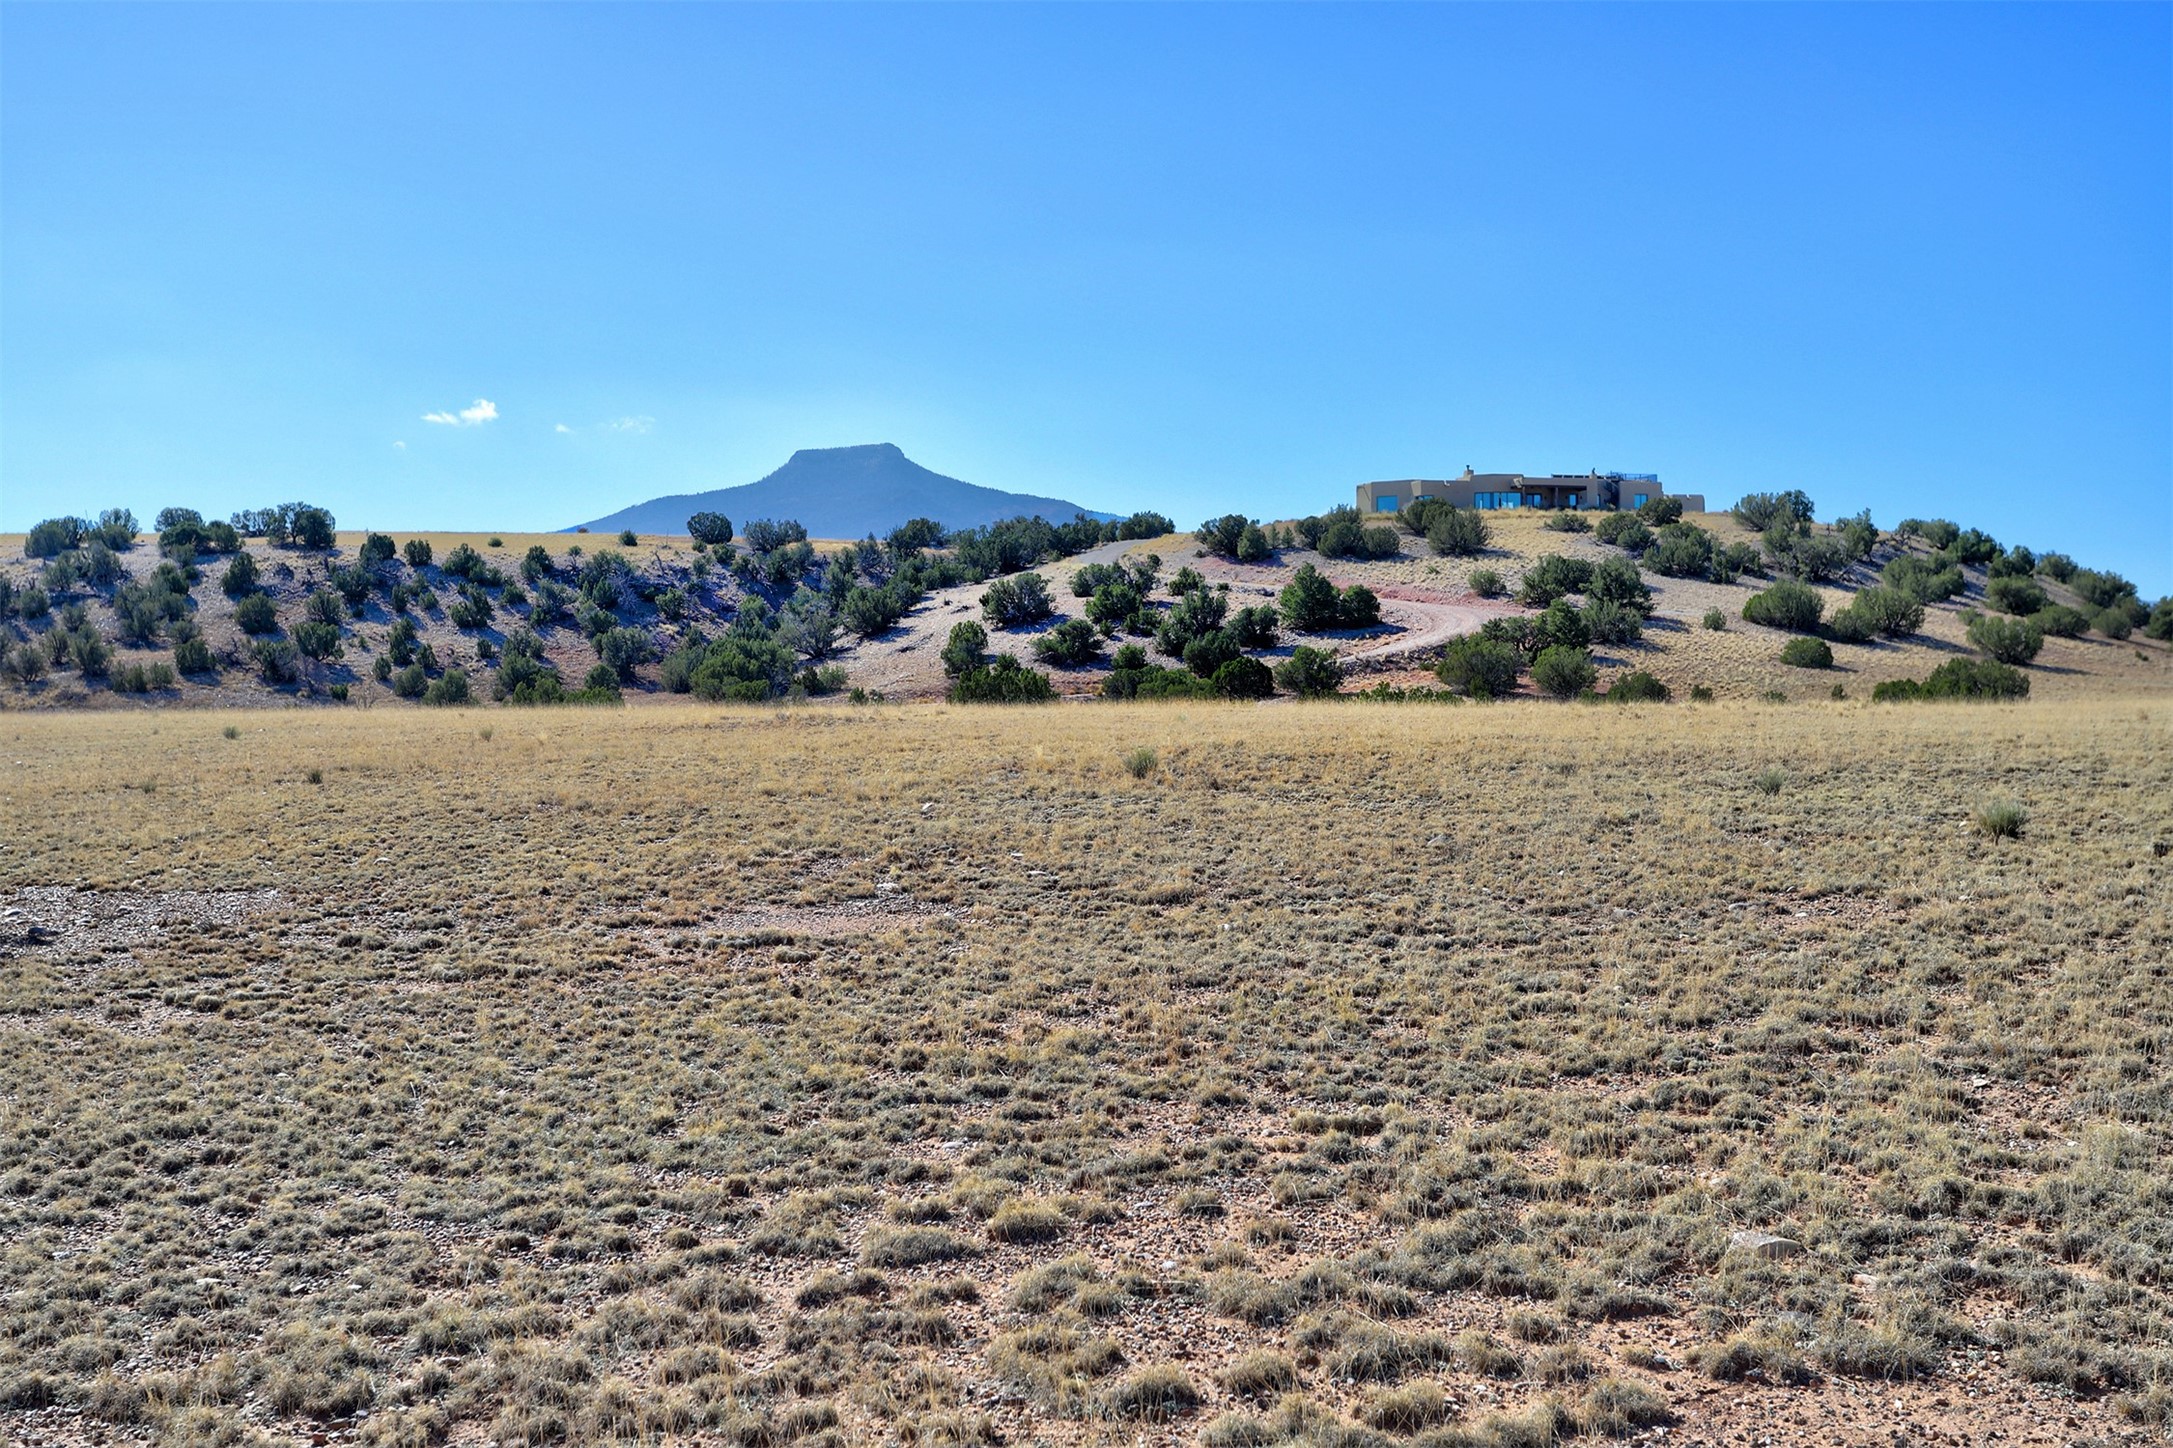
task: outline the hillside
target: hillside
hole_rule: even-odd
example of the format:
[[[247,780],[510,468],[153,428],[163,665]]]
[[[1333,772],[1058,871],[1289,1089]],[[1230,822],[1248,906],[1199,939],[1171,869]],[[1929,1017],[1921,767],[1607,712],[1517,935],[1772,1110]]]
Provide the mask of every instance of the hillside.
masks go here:
[[[1283,629],[1244,652],[1273,667],[1302,644],[1336,653],[1352,690],[1376,686],[1435,688],[1431,671],[1444,645],[1495,620],[1533,619],[1515,600],[1524,578],[1549,555],[1593,563],[1627,555],[1590,534],[1550,531],[1545,514],[1495,514],[1486,548],[1474,557],[1435,557],[1426,541],[1397,529],[1397,552],[1379,559],[1330,558],[1291,543],[1254,564],[1203,555],[1193,534],[1118,540],[1111,529],[1042,530],[1047,549],[1022,561],[964,563],[955,544],[906,561],[802,543],[754,556],[742,542],[712,551],[674,537],[399,534],[400,556],[364,563],[365,534],[340,533],[329,550],[246,543],[253,581],[231,595],[225,587],[232,557],[202,555],[190,581],[151,545],[43,563],[24,557],[21,537],[0,539],[0,660],[0,708],[262,705],[306,701],[407,706],[455,669],[477,704],[509,695],[507,648],[531,649],[569,691],[580,688],[608,655],[626,700],[655,699],[690,688],[681,662],[746,618],[776,618],[767,697],[861,689],[893,700],[938,698],[950,687],[940,654],[954,625],[979,619],[989,579],[1031,566],[1048,580],[1054,616],[1016,629],[991,629],[988,648],[1046,669],[1058,694],[1099,694],[1122,644],[1144,645],[1157,666],[1181,662],[1154,650],[1153,628],[1178,605],[1169,588],[1192,568],[1236,611],[1274,605],[1281,590],[1309,563],[1340,587],[1362,584],[1380,596],[1378,625],[1302,636]],[[1967,619],[1987,604],[1987,568],[1967,565],[1955,597],[1930,603],[1913,635],[1831,643],[1831,668],[1795,668],[1780,659],[1793,634],[1746,621],[1744,605],[1773,580],[1754,576],[1727,583],[1643,573],[1652,608],[1636,640],[1593,647],[1599,689],[1635,671],[1653,674],[1681,701],[1704,689],[1720,700],[1865,701],[1881,681],[1924,678],[1945,661],[1974,658]],[[2035,699],[2156,693],[2173,688],[2173,646],[2138,629],[2119,639],[2092,627],[2070,638],[2048,633],[2025,671]],[[1087,609],[1070,582],[1088,564],[1145,566],[1149,554],[1159,561],[1141,615],[1082,662],[1058,666],[1036,658],[1035,642]],[[1888,534],[1840,577],[1816,587],[1831,618],[1896,558],[1931,556],[1924,542]],[[1757,537],[1722,512],[1692,518],[1722,543],[1754,543]],[[856,599],[889,598],[868,635],[849,625]],[[2053,605],[2082,603],[2068,585],[2044,575],[2036,581]],[[190,637],[209,667],[175,669]],[[1479,597],[1480,573],[1497,573],[1506,596]],[[855,582],[838,592],[835,563],[848,560]],[[101,566],[115,576],[56,581]],[[248,629],[241,610],[250,598],[261,618]]]
[[[1008,492],[965,482],[933,471],[909,459],[892,443],[799,450],[780,468],[754,483],[699,493],[667,496],[636,504],[583,525],[591,533],[630,529],[642,534],[685,534],[687,518],[697,511],[720,512],[738,525],[755,518],[798,519],[815,537],[846,538],[881,535],[913,518],[934,518],[953,528],[975,527],[1018,516],[1037,516],[1062,523],[1081,513],[1100,520],[1111,517],[1066,500]]]

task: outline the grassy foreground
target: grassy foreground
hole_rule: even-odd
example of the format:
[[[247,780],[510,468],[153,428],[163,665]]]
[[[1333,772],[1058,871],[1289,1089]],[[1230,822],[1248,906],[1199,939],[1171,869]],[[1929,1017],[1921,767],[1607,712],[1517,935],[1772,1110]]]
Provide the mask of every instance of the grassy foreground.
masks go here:
[[[894,1442],[1099,1441],[1531,1443],[1676,1425],[1672,1441],[1848,1442],[1857,1431],[2049,1444],[2153,1434],[2173,1410],[2172,911],[2173,707],[2127,702],[1901,708],[1265,707],[8,715],[0,773],[0,1045],[0,1436],[40,1442]]]

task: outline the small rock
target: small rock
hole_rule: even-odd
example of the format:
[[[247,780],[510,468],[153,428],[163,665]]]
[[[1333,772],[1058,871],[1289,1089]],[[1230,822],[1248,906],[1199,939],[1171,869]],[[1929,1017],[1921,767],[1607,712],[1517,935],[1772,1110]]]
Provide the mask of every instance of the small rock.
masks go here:
[[[1804,1249],[1800,1242],[1773,1234],[1749,1230],[1731,1232],[1729,1243],[1729,1251],[1749,1253],[1765,1260],[1777,1260],[1799,1255]]]

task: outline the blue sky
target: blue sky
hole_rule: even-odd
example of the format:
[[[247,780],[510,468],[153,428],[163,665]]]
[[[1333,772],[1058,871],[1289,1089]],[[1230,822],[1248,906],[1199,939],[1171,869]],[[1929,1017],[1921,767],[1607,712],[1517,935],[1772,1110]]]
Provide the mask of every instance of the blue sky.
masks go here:
[[[2173,7],[2121,6],[770,7],[8,5],[0,25],[0,527],[110,505],[232,508],[306,496],[355,526],[554,528],[649,496],[752,481],[798,447],[890,440],[940,472],[1106,508],[1287,516],[1346,500],[1358,480],[1481,469],[1650,471],[1714,499],[1801,485],[1828,515],[1945,515],[2173,588]]]

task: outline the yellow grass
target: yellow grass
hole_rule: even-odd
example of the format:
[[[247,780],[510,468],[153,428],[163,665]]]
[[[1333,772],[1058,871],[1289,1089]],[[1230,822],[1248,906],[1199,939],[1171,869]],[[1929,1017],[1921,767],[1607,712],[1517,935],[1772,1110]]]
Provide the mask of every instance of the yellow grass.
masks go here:
[[[2173,740],[2164,703],[2081,701],[2016,707],[1129,707],[11,715],[0,721],[0,932],[0,1236],[0,1435],[39,1443],[263,1431],[292,1442],[365,1409],[368,1441],[1129,1441],[1136,1432],[1246,1442],[1351,1423],[1451,1419],[1470,1442],[1593,1429],[1664,1405],[1695,1438],[1838,1442],[1871,1419],[1890,1439],[1995,1422],[2017,1443],[2107,1435],[2164,1400],[2173,932],[2159,847],[2173,842]],[[1986,839],[1971,820],[1994,797],[2027,809],[2020,839]],[[1802,1244],[1771,1259],[1729,1245],[1747,1228]]]

